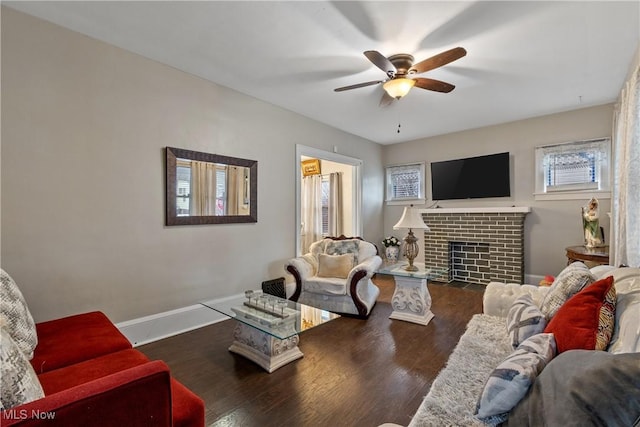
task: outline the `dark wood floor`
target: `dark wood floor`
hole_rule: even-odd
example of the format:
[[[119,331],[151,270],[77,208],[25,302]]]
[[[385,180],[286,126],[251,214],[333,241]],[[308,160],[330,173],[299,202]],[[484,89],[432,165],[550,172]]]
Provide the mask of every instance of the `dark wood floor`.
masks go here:
[[[372,427],[388,421],[407,425],[458,341],[472,315],[482,311],[482,294],[477,288],[467,289],[430,283],[429,287],[433,302],[432,308],[435,318],[426,326],[389,319],[394,284],[390,276],[378,276],[373,279],[382,290],[377,304],[367,320],[343,317],[301,333],[299,346],[305,357],[281,368],[270,374],[251,362],[226,350],[232,340],[234,321],[230,320],[139,347],[150,358],[164,360],[170,367],[172,375],[205,400],[207,426],[355,426]]]

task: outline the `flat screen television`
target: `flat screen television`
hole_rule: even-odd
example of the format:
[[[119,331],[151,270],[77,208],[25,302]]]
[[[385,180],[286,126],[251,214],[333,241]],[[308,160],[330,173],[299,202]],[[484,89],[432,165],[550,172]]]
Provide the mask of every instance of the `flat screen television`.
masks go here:
[[[452,160],[431,163],[431,173],[432,201],[442,200],[499,197],[510,197],[510,179],[509,152]]]

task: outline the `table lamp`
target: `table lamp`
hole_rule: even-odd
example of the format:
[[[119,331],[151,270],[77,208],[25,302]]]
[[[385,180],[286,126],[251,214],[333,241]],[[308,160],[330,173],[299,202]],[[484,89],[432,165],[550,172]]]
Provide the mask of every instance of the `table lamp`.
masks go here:
[[[412,206],[408,207],[405,207],[401,219],[394,225],[393,229],[396,230],[403,228],[408,228],[409,230],[408,234],[404,239],[405,244],[404,249],[404,253],[409,263],[404,269],[408,271],[418,271],[417,267],[412,264],[418,253],[419,247],[417,243],[418,239],[413,235],[413,229],[422,229],[427,232],[430,231],[429,227],[423,221],[421,213]]]

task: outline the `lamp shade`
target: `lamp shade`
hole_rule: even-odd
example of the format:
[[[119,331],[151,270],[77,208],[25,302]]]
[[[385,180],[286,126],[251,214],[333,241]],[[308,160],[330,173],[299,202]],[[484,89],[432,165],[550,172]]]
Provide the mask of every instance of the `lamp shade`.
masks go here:
[[[415,80],[406,78],[398,78],[387,81],[383,85],[384,90],[392,97],[399,99],[407,94],[410,90],[415,84]]]
[[[423,229],[427,231],[430,231],[429,227],[425,224],[423,220],[420,212],[412,207],[405,207],[403,214],[400,220],[394,225],[393,229],[397,230],[402,228],[415,229]]]

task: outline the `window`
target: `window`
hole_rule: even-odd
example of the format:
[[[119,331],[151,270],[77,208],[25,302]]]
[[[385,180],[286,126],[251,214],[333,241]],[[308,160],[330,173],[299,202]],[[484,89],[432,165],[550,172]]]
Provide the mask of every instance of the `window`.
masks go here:
[[[388,204],[403,204],[403,202],[424,202],[425,198],[424,184],[425,166],[425,162],[393,166],[386,167],[386,200]]]
[[[177,216],[190,216],[191,212],[193,192],[191,192],[192,184],[192,175],[191,160],[177,159],[176,172],[177,183],[176,196]],[[216,186],[215,191],[216,196],[215,205],[215,216],[227,215],[226,204],[227,196],[226,192],[227,184],[227,165],[219,164],[215,164],[215,182]]]
[[[216,200],[215,215],[226,215],[227,213],[225,204],[227,197],[226,191],[227,185],[227,165],[222,165],[216,164]]]
[[[322,221],[322,236],[324,237],[329,236],[329,210],[330,190],[330,186],[329,175],[324,175],[326,176],[322,176],[321,187],[321,199]]]
[[[176,167],[177,189],[176,199],[177,213],[176,211],[177,216],[189,216],[190,210],[190,204],[191,170],[189,162],[178,162]]]
[[[540,147],[535,148],[536,176],[536,187],[535,196],[536,200],[555,200],[581,198],[598,193],[598,197],[610,198],[610,138],[601,138]]]

